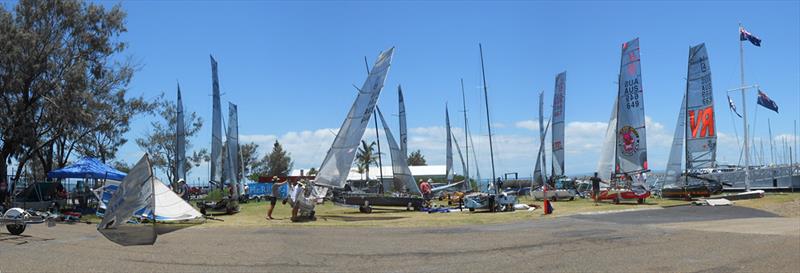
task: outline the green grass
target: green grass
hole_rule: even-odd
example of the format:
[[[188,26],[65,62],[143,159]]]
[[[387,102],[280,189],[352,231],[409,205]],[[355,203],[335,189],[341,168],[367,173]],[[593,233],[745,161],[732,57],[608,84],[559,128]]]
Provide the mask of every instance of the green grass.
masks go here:
[[[565,201],[553,202],[554,214],[545,216],[542,209],[538,209],[532,212],[522,211],[496,213],[480,212],[463,212],[453,211],[449,213],[435,213],[431,214],[415,211],[407,211],[403,208],[375,208],[371,214],[360,213],[357,208],[337,206],[328,202],[317,206],[317,221],[299,224],[293,223],[289,220],[291,213],[289,206],[278,203],[272,216],[278,219],[268,221],[265,218],[268,202],[253,202],[241,205],[241,210],[238,214],[217,216],[221,221],[208,221],[206,225],[210,227],[225,226],[310,226],[369,227],[437,227],[480,224],[486,224],[533,220],[542,220],[555,217],[587,212],[608,211],[641,208],[648,208],[674,205],[687,204],[683,201],[655,199],[648,199],[646,203],[639,205],[634,202],[616,205],[606,202],[600,202],[597,206],[592,201],[584,199],[578,199],[571,201]],[[541,201],[533,201],[524,196],[519,203],[543,205]]]

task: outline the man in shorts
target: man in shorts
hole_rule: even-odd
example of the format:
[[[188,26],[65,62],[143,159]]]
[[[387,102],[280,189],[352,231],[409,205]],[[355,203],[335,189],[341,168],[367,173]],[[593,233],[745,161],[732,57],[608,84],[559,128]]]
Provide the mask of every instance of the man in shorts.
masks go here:
[[[273,176],[272,181],[273,185],[272,186],[272,192],[270,196],[267,196],[267,199],[270,203],[265,219],[270,220],[274,219],[272,216],[273,211],[276,204],[279,196],[280,196],[280,187],[288,182],[286,181],[278,183],[279,179],[277,176]]]

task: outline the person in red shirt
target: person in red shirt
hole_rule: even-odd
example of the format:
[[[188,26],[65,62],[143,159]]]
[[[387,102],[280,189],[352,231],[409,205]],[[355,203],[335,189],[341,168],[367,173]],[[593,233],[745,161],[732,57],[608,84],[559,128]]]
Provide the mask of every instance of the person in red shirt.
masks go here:
[[[420,190],[423,196],[423,199],[426,200],[426,201],[431,199],[431,186],[428,182],[421,179],[420,180]]]

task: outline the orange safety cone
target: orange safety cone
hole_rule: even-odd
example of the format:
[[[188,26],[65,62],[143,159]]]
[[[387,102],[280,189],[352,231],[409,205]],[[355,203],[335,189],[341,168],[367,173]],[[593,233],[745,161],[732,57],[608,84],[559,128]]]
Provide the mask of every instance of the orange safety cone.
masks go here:
[[[552,214],[553,212],[553,208],[549,200],[545,199],[544,202],[544,206],[543,204],[544,210],[544,214],[547,215]]]

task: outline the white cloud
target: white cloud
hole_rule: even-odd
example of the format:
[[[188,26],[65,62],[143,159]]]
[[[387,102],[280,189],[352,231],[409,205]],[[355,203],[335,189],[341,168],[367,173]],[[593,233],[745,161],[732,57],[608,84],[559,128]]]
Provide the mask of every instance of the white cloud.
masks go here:
[[[537,131],[539,130],[539,126],[537,121],[531,120],[523,120],[515,123],[515,127],[519,128],[526,129],[533,131]]]

